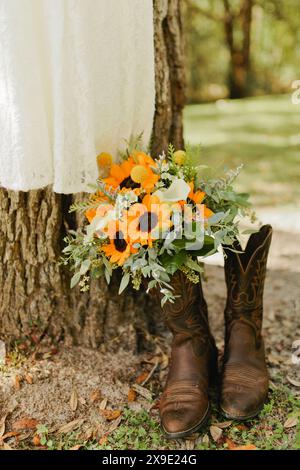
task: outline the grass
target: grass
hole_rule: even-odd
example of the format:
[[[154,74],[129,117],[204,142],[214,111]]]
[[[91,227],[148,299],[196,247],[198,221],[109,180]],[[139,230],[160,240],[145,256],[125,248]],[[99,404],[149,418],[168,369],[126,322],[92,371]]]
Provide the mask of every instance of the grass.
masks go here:
[[[192,145],[202,144],[203,148],[202,155],[203,163],[221,168],[225,166],[235,167],[243,162],[245,166],[239,178],[239,189],[251,193],[253,202],[260,206],[290,206],[300,205],[300,135],[299,131],[300,117],[300,106],[292,104],[290,95],[253,98],[231,101],[222,101],[212,104],[191,105],[186,107],[184,117],[186,142]]]

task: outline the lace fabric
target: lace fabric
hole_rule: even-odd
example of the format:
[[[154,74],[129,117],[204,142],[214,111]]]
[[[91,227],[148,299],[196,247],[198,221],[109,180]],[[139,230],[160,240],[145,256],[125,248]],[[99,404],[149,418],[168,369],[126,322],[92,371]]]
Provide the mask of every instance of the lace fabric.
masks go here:
[[[10,189],[27,191],[52,184],[55,192],[66,193],[90,191],[89,184],[94,184],[97,176],[96,155],[102,151],[110,152],[116,159],[118,150],[125,147],[124,140],[143,131],[144,144],[148,143],[151,134],[155,102],[153,23],[152,0],[0,0],[0,186]]]

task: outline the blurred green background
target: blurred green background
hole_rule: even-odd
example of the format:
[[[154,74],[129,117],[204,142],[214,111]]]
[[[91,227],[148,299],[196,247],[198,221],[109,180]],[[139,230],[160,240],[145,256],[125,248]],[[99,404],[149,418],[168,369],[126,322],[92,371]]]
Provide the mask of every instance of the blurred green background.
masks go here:
[[[300,0],[183,0],[186,69],[187,75],[187,106],[185,110],[185,140],[192,145],[202,143],[203,164],[234,167],[243,162],[245,166],[239,178],[239,185],[242,190],[251,192],[253,203],[262,206],[300,206],[300,104],[292,104],[292,83],[300,77]]]

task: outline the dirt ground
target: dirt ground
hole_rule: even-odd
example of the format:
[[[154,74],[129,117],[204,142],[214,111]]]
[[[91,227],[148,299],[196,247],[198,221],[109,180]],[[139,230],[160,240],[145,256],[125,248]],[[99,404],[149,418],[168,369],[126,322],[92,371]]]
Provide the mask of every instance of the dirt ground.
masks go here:
[[[150,410],[156,402],[167,371],[167,360],[169,336],[153,338],[155,348],[154,352],[137,356],[127,351],[120,351],[113,355],[101,351],[89,350],[81,348],[68,348],[61,346],[58,351],[42,351],[40,355],[25,360],[19,353],[11,356],[6,364],[1,366],[0,399],[0,420],[2,416],[2,434],[10,432],[14,433],[5,440],[7,446],[17,447],[33,436],[36,423],[45,425],[52,432],[56,431],[64,425],[70,423],[70,431],[80,426],[82,431],[87,437],[92,436],[98,439],[118,426],[119,421],[115,418],[124,407],[137,411],[143,409]],[[292,234],[276,231],[274,235],[265,290],[265,302],[264,335],[271,380],[275,380],[279,375],[296,396],[300,397],[300,365],[292,363],[292,343],[300,338],[300,233]],[[216,338],[218,347],[222,350],[223,342],[223,312],[225,300],[225,287],[222,267],[209,265],[206,272],[208,279],[204,286],[206,297],[209,307],[211,325]],[[116,411],[115,416],[111,416],[112,410]]]

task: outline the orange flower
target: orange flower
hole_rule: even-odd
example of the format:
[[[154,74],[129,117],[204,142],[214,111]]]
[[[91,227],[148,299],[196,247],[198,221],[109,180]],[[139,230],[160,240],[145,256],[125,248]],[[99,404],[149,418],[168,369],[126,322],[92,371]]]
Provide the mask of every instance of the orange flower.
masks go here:
[[[115,188],[120,187],[121,189],[125,188],[130,189],[139,188],[141,187],[147,191],[151,190],[159,179],[159,176],[154,173],[151,167],[157,166],[152,157],[144,153],[145,152],[136,151],[126,160],[119,164],[112,164],[110,168],[110,173],[108,177],[103,179],[106,184]]]
[[[213,214],[214,216],[214,212],[210,209],[204,204],[203,203],[204,209],[204,218],[207,219],[211,217]]]
[[[92,204],[96,205],[99,201],[99,205],[104,202],[107,201],[107,197],[100,191],[98,191],[95,193],[90,195],[89,198]],[[91,208],[90,208],[85,211],[85,215],[89,222],[90,224],[96,215],[97,207],[93,207]]]
[[[99,204],[99,206],[88,209],[85,213],[85,215],[90,223],[92,222],[95,216],[99,216],[104,217],[108,211],[113,209],[113,207],[111,204],[103,203],[104,204]]]
[[[193,181],[189,183],[188,183],[191,189],[190,193],[188,194],[188,198],[196,204],[200,204],[203,200],[206,194],[206,193],[200,190],[194,191],[194,183]]]
[[[87,218],[88,220],[90,224],[96,215],[96,208],[91,208],[89,209],[85,212],[86,219]]]
[[[126,231],[123,227],[121,223],[117,223],[115,226],[115,230],[113,234],[111,232],[110,235],[114,235],[110,239],[109,244],[105,245],[101,248],[112,263],[116,263],[120,266],[123,265],[127,258],[133,253],[138,252],[132,246],[129,242],[128,238],[126,235]]]
[[[132,157],[130,157],[119,165],[114,163],[110,166],[110,173],[108,177],[103,179],[106,184],[114,188],[120,187],[121,188],[137,188],[139,185],[134,182],[131,178],[130,174],[133,167],[134,167],[135,163]]]
[[[200,214],[204,219],[208,219],[209,218],[213,215],[214,215],[214,212],[210,209],[204,204],[198,204],[196,205],[198,214]]]
[[[152,168],[157,166],[155,162],[150,155],[145,154],[144,152],[137,151],[133,153],[133,158],[136,163],[136,165],[132,168],[131,173],[131,177],[133,181],[140,184],[142,188],[148,191],[152,190],[154,186],[159,179],[159,175],[155,174]]]
[[[128,234],[131,241],[140,243],[143,245],[148,245],[152,248],[153,241],[159,238],[160,232],[171,227],[172,225],[170,208],[168,204],[161,204],[158,197],[150,195],[146,195],[143,199],[142,203],[137,203],[131,206],[128,212]]]

